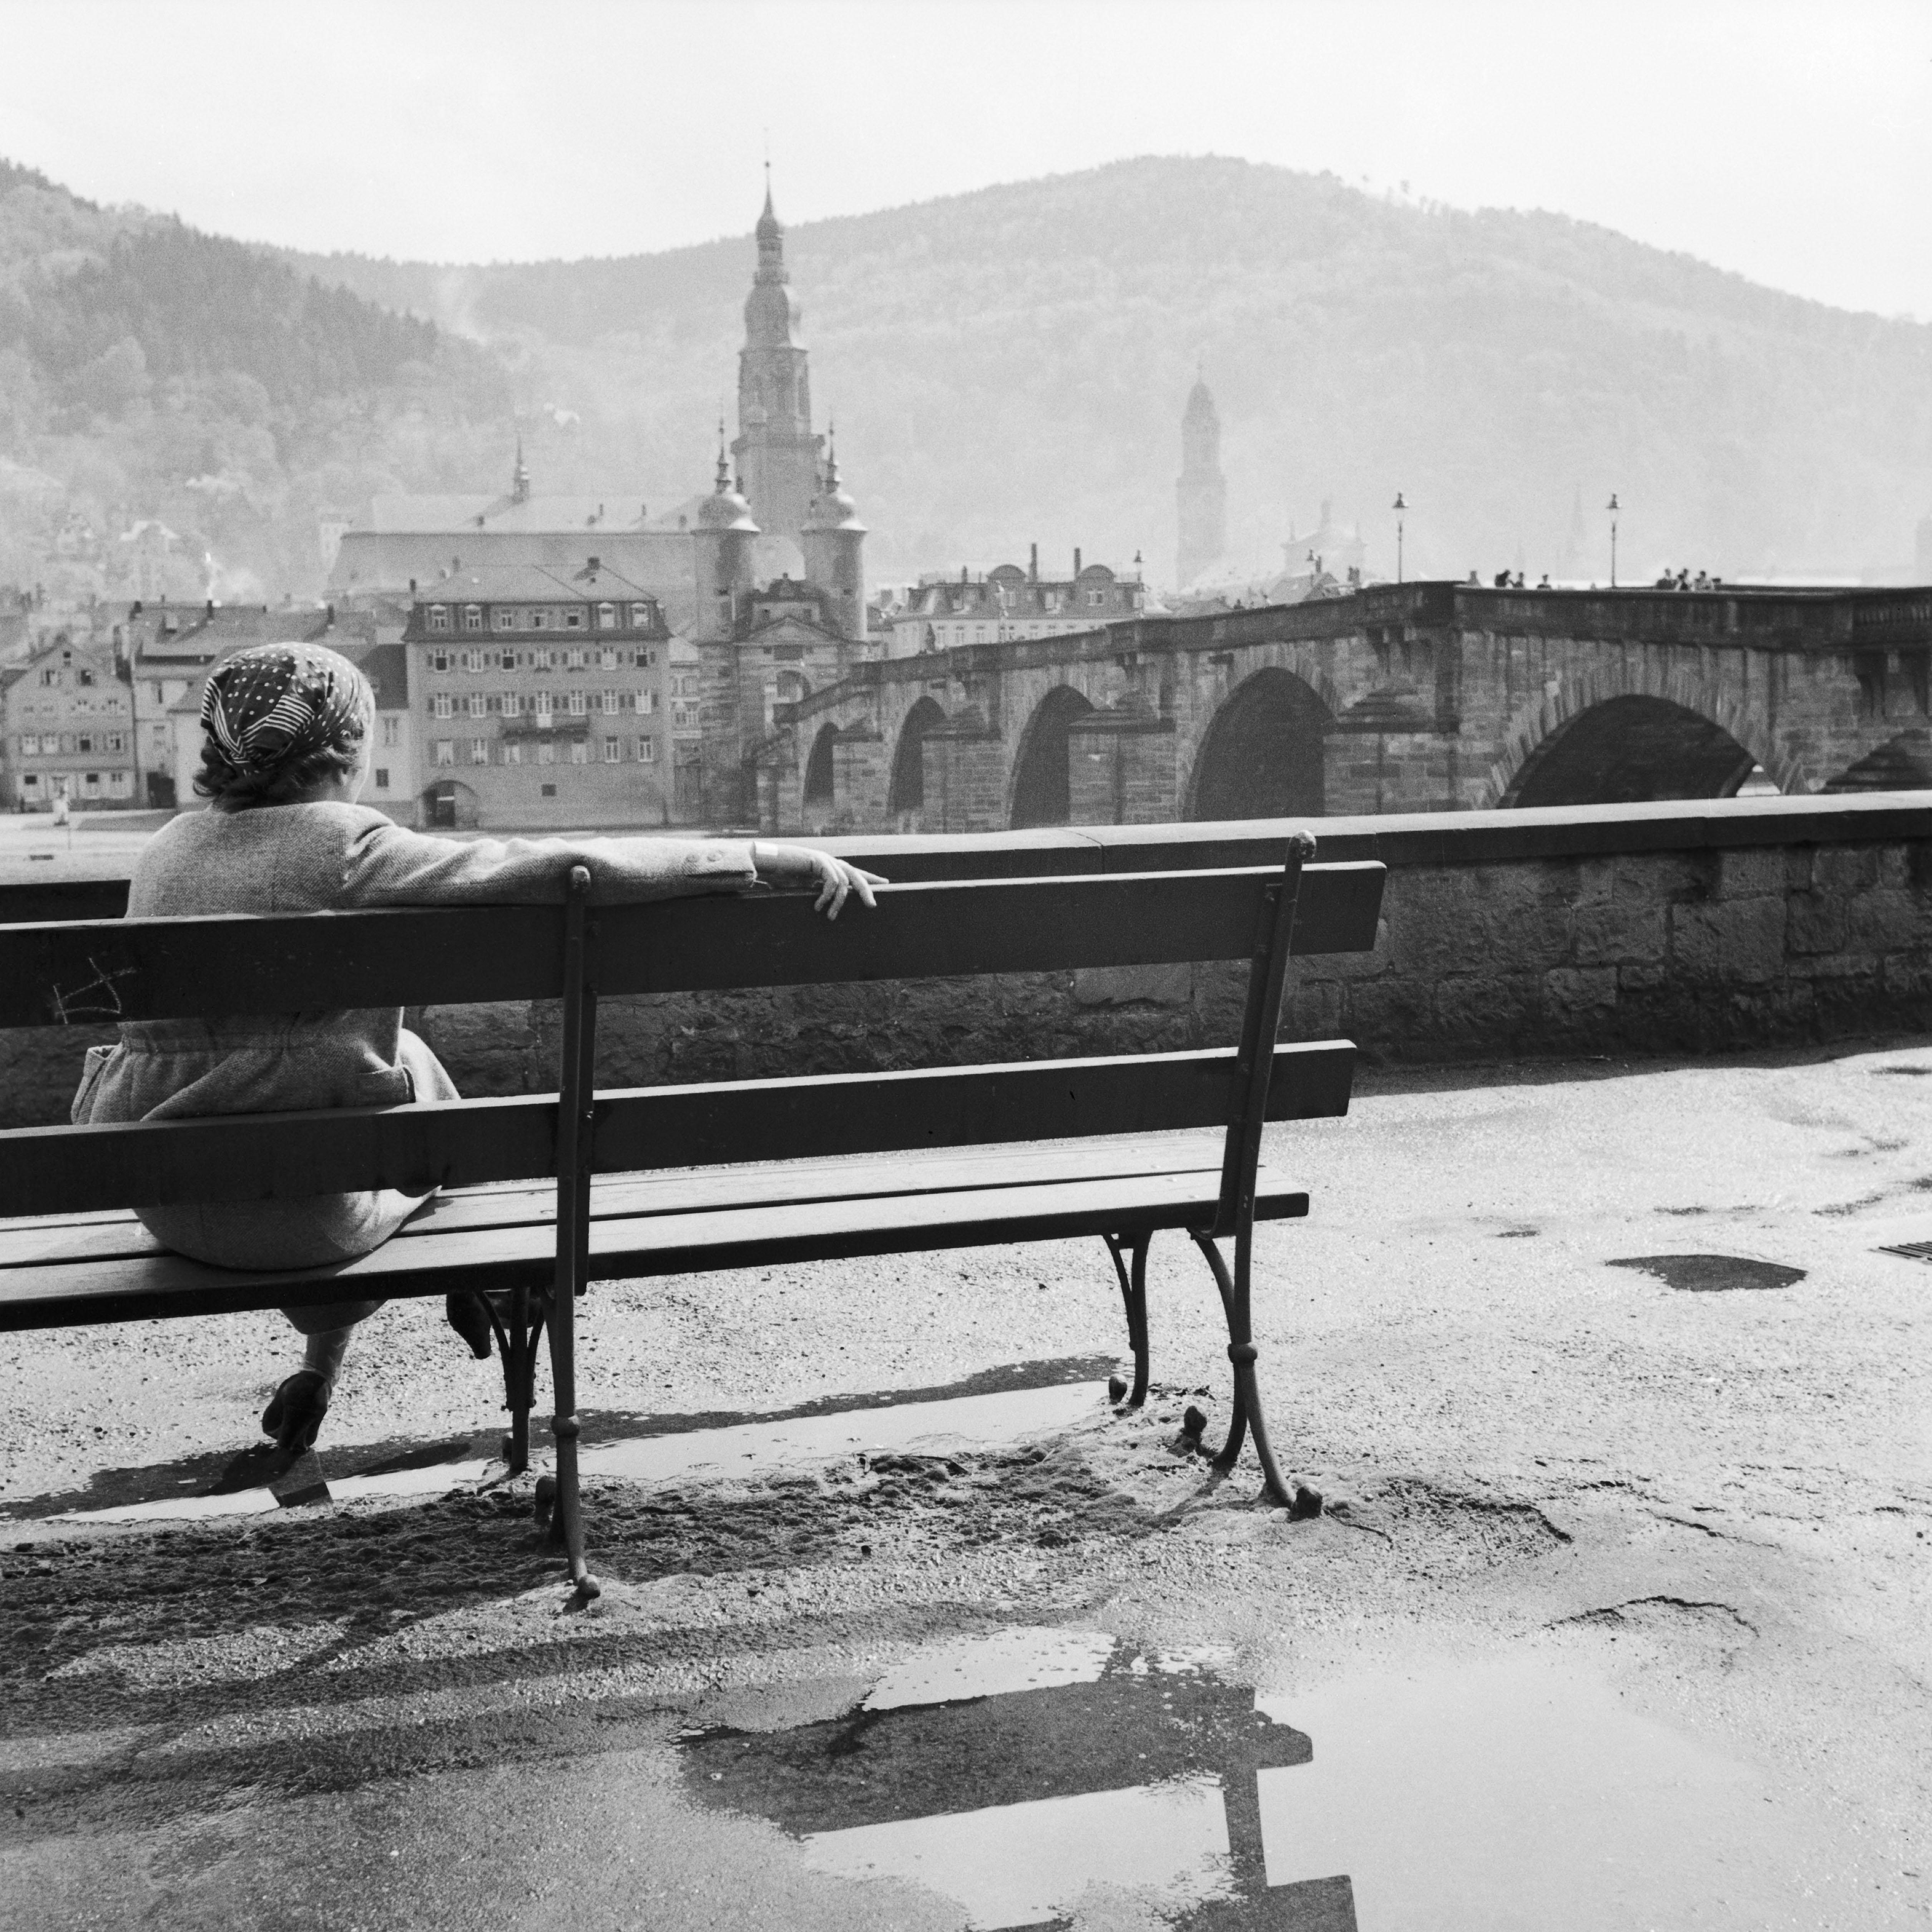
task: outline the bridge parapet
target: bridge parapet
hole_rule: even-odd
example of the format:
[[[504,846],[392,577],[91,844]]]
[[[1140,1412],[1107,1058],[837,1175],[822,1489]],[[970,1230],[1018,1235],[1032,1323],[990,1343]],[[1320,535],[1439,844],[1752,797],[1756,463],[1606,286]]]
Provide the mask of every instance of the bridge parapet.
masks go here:
[[[1293,974],[1286,1037],[1351,1036],[1378,1060],[1431,1060],[1800,1047],[1932,1028],[1932,794],[1700,801],[1559,809],[1328,818],[1314,826],[1323,862],[1378,860],[1390,867],[1382,930],[1372,955],[1310,957]],[[1168,968],[611,999],[600,1006],[600,1065],[625,1085],[709,1080],[1226,1043],[1238,1033],[1242,983],[1238,968]],[[826,842],[896,881],[1192,869],[1277,863],[1295,820],[1082,826],[968,837],[855,838]],[[551,1021],[520,1006],[430,1010],[416,1024],[466,1092],[539,1090],[554,1059]],[[0,1036],[0,1126],[64,1120],[82,1049],[100,1036],[44,1029]],[[10,910],[0,888],[0,917],[114,916],[117,902],[50,908],[39,886]],[[853,753],[876,754],[877,741],[854,740]]]

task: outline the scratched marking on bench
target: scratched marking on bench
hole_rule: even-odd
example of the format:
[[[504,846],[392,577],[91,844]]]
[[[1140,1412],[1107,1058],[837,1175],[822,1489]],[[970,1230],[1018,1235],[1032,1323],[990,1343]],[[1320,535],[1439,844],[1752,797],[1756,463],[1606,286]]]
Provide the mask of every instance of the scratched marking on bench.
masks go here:
[[[70,992],[56,987],[50,992],[50,1004],[58,1024],[70,1024],[76,1021],[118,1018],[124,1011],[115,981],[136,976],[136,968],[129,967],[112,970],[104,967],[90,955],[88,962],[96,977]]]

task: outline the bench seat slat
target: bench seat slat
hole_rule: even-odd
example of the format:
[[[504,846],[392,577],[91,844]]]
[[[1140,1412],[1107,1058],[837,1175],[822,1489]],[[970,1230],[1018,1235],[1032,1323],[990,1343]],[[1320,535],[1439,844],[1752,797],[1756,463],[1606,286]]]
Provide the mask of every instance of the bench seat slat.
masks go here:
[[[812,915],[807,894],[698,898],[598,908],[595,915],[596,983],[601,995],[704,991],[1244,959],[1252,946],[1261,894],[1279,868],[914,884],[880,889],[877,909],[831,924]],[[296,1010],[556,998],[562,988],[556,907],[458,908],[0,926],[0,1028]],[[1384,872],[1378,862],[1306,868],[1298,904],[1293,950],[1305,953],[1368,950],[1374,945]]]
[[[592,1224],[590,1278],[614,1279],[1202,1225],[1211,1217],[1218,1198],[1218,1173],[1204,1170],[1023,1185],[610,1218]],[[176,1257],[56,1264],[8,1270],[0,1297],[0,1328],[20,1329],[197,1315],[370,1296],[399,1297],[445,1293],[455,1279],[472,1288],[543,1285],[554,1268],[553,1235],[547,1225],[535,1224],[398,1240],[343,1268],[262,1276],[208,1268]],[[1257,1218],[1294,1218],[1307,1213],[1307,1196],[1265,1168],[1258,1180]]]
[[[1218,1132],[1118,1136],[1066,1144],[1026,1143],[902,1155],[596,1176],[590,1209],[593,1220],[1012,1185],[1016,1172],[1028,1181],[1127,1178],[1136,1174],[1218,1172],[1223,1142]],[[167,1252],[130,1212],[67,1221],[47,1218],[0,1222],[0,1270],[49,1264],[161,1256]],[[486,1228],[554,1224],[554,1182],[511,1182],[449,1192],[431,1198],[392,1238],[409,1240]]]
[[[1018,1126],[1044,1140],[1202,1127],[1226,1121],[1234,1075],[1232,1048],[608,1091],[596,1101],[595,1168],[609,1173],[1011,1141]],[[433,1188],[530,1178],[554,1172],[555,1096],[15,1131],[0,1142],[0,1209],[82,1210],[146,1203],[286,1198],[379,1186],[423,1194]],[[1277,1046],[1268,1112],[1270,1119],[1334,1118],[1346,1113],[1355,1054],[1352,1042],[1328,1041]]]

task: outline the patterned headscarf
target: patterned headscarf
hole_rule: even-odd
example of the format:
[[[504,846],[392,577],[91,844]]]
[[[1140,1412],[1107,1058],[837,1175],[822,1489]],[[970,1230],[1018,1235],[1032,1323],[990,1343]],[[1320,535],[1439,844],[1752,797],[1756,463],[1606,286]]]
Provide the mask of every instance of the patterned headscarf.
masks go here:
[[[210,674],[204,689],[200,716],[202,726],[230,764],[242,772],[257,772],[298,760],[325,748],[340,748],[351,734],[346,728],[365,718],[373,703],[363,673],[350,661],[326,647],[300,642],[260,645],[236,652]]]

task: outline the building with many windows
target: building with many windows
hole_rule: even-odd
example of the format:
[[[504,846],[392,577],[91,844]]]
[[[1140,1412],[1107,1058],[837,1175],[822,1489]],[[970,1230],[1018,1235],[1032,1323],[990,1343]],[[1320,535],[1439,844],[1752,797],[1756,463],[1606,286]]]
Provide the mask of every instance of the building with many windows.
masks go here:
[[[404,634],[410,732],[416,754],[421,823],[430,828],[480,826],[650,826],[674,818],[669,684],[670,635],[660,602],[646,590],[592,556],[569,574],[528,566],[463,572],[418,596]]]
[[[1076,550],[1070,578],[1042,580],[1035,546],[1028,569],[1005,563],[974,579],[963,570],[958,579],[928,578],[885,621],[888,656],[896,658],[975,644],[987,644],[1088,630],[1144,614],[1148,596],[1136,559],[1134,577],[1124,578],[1102,564],[1084,565]]]
[[[49,811],[63,797],[76,809],[126,808],[137,802],[132,710],[129,691],[119,678],[112,642],[92,644],[58,637],[0,674],[0,804],[16,811]]]

